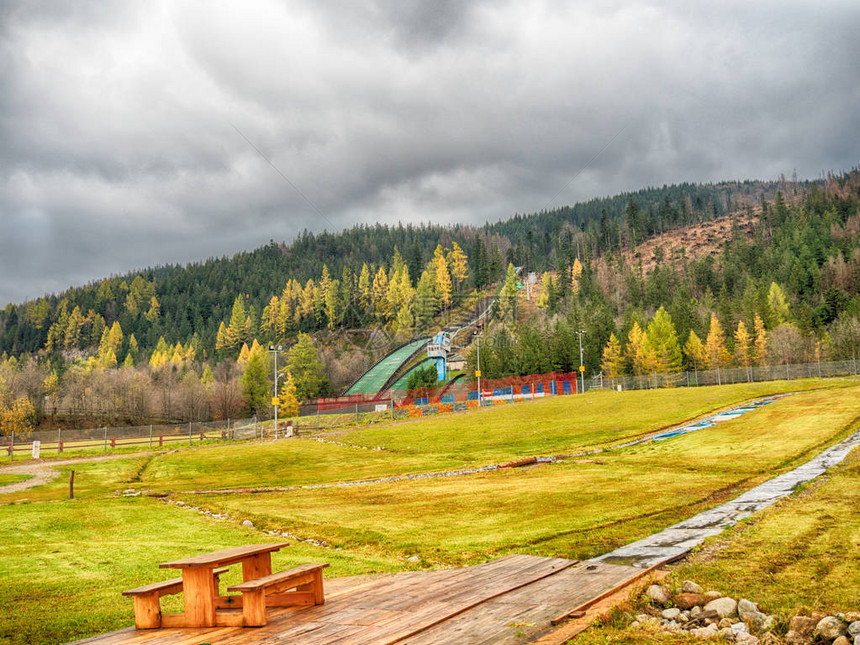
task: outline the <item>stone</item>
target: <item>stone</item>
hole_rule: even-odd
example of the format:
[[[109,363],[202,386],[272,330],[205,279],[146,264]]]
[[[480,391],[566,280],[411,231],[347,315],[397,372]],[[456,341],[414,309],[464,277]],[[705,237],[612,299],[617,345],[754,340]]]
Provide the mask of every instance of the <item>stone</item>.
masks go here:
[[[853,622],[848,625],[847,632],[851,637],[855,637],[860,635],[860,620],[858,620]]]
[[[742,643],[745,645],[759,645],[760,639],[754,635],[748,632],[744,632],[737,635],[735,642],[738,643]]]
[[[254,526],[253,522],[247,519],[246,519],[241,522],[242,526],[250,528],[253,528]]]
[[[754,628],[761,632],[769,632],[775,628],[776,624],[776,620],[773,616],[765,614],[760,614],[761,621],[754,624]]]
[[[797,632],[798,635],[803,636],[811,636],[816,626],[818,621],[811,617],[798,615],[790,618],[789,631]]]
[[[789,630],[785,636],[785,641],[786,645],[811,645],[813,641],[812,640],[811,635],[806,635],[794,630]]]
[[[731,619],[727,617],[724,617],[719,621],[718,626],[720,629],[731,628],[732,624],[733,624]]]
[[[684,593],[703,594],[704,591],[702,587],[696,583],[692,581],[687,580],[682,583],[681,591]]]
[[[783,645],[783,641],[779,637],[772,633],[766,633],[761,637],[760,641],[762,645]]]
[[[847,635],[847,626],[840,620],[833,616],[826,616],[819,621],[816,626],[813,635],[824,640],[832,641],[841,636]]]
[[[681,609],[691,609],[697,606],[704,604],[704,596],[700,594],[689,592],[684,592],[676,596],[674,600],[674,604]]]
[[[703,611],[701,607],[697,605],[693,606],[690,610],[690,619],[694,619],[704,612]]]
[[[669,592],[662,586],[654,584],[650,586],[646,592],[646,594],[653,603],[664,606],[669,602],[670,598]]]
[[[720,597],[709,602],[703,607],[704,611],[716,611],[721,618],[730,617],[736,615],[737,607],[737,603],[734,599],[727,597]]]
[[[640,623],[644,623],[648,621],[650,618],[650,616],[646,614],[638,614],[635,616],[635,620]]]
[[[860,622],[860,612],[846,612],[845,617],[846,615],[846,621],[850,623],[856,622]]]
[[[686,622],[690,620],[690,615],[689,611],[681,611],[681,612],[678,619],[680,621]]]
[[[704,593],[705,600],[708,602],[715,599],[722,597],[722,595],[719,591],[711,590]]]
[[[738,602],[737,610],[739,618],[744,621],[752,619],[756,614],[760,613],[756,604],[746,599],[740,599]]]
[[[669,608],[662,611],[661,615],[664,619],[673,621],[678,618],[682,611],[676,607],[672,607],[674,608]]]
[[[854,645],[860,645],[860,635],[856,635],[854,639]]]
[[[852,645],[852,641],[846,636],[844,635],[837,638],[833,641],[832,645]]]
[[[732,623],[731,628],[735,635],[742,633],[749,632],[747,625],[743,622]]]
[[[733,642],[735,641],[735,636],[731,628],[732,627],[724,627],[719,630],[719,634],[721,639],[726,641]]]
[[[702,628],[697,628],[690,630],[690,634],[697,638],[704,639],[708,639],[714,636],[719,631],[716,625],[712,624]]]
[[[409,557],[406,559],[410,562],[418,562],[420,561],[420,557],[416,555],[414,555]]]

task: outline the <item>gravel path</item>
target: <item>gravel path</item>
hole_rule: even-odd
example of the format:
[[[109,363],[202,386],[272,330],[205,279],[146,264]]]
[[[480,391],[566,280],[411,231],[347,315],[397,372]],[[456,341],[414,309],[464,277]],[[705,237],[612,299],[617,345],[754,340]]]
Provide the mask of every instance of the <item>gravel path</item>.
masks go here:
[[[19,492],[48,483],[59,477],[61,473],[55,467],[83,462],[87,463],[127,458],[151,454],[152,453],[122,453],[124,454],[109,455],[97,457],[83,457],[40,462],[36,461],[31,461],[18,465],[0,466],[0,474],[18,474],[33,475],[29,479],[0,486],[0,494],[6,494]]]

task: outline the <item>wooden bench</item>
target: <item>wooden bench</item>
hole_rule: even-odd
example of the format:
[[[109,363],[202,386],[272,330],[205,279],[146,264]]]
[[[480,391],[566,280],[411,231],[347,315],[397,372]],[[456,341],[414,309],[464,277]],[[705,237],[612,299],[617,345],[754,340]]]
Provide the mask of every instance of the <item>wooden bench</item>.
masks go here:
[[[183,593],[183,579],[179,577],[143,586],[122,592],[122,596],[129,596],[134,598],[135,625],[137,629],[150,629],[162,627],[162,615],[160,605],[160,598],[165,595]],[[213,574],[217,585],[220,575],[226,572],[229,568],[225,567],[213,570]]]
[[[308,564],[247,581],[237,585],[229,587],[228,591],[242,593],[243,621],[244,626],[263,626],[267,624],[266,606],[324,605],[322,569],[330,565],[326,563],[320,564]],[[289,592],[290,588],[296,591]]]

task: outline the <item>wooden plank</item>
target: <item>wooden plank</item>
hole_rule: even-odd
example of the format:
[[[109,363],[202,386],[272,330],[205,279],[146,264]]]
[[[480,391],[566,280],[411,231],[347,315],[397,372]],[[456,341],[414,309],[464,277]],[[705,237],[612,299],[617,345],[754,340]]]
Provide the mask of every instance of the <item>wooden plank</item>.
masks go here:
[[[353,638],[345,639],[342,643],[383,642],[387,644],[398,642],[447,620],[493,598],[532,583],[542,578],[556,574],[576,563],[568,560],[565,567],[559,559],[546,559],[527,556],[523,558],[509,558],[507,563],[510,568],[506,571],[504,566],[488,566],[477,572],[472,581],[474,585],[467,596],[462,596],[458,602],[443,602],[427,603],[411,612],[397,625],[378,625],[354,634]],[[497,579],[497,584],[486,587],[487,579]]]
[[[172,568],[183,569],[191,567],[206,567],[221,566],[236,563],[250,556],[274,552],[286,547],[288,543],[275,543],[239,546],[159,564],[159,568]]]
[[[154,592],[162,592],[156,595],[156,599],[159,595],[170,595],[182,592],[182,577],[171,579],[153,583],[122,592],[122,596],[127,596],[150,595]]]
[[[582,612],[590,606],[606,597],[610,596],[639,579],[651,573],[660,567],[664,563],[660,563],[635,574],[590,600],[562,613],[551,620],[551,625],[557,625],[570,617],[574,613]]]
[[[319,604],[315,602],[315,596],[313,592],[295,591],[276,594],[271,594],[266,596],[266,607],[272,607],[309,606]]]
[[[309,582],[314,582],[317,578],[316,573],[329,566],[326,562],[319,564],[306,564],[291,569],[249,579],[242,583],[229,587],[228,591],[236,592],[264,588],[270,588],[277,592],[282,585],[292,584],[292,586],[283,586],[283,590]]]
[[[563,645],[590,626],[597,616],[619,603],[625,601],[633,590],[632,583],[625,586],[619,586],[612,595],[601,594],[601,599],[589,601],[582,617],[574,619],[535,641],[536,645]],[[669,573],[658,571],[652,571],[651,574],[660,577],[665,577]],[[642,576],[637,576],[637,581]]]

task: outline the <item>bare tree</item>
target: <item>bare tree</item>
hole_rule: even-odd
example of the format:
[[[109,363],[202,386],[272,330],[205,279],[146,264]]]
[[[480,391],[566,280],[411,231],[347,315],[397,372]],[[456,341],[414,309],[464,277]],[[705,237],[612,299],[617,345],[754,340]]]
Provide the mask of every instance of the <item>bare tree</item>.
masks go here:
[[[234,361],[227,360],[219,364],[213,372],[214,380],[211,389],[211,405],[215,418],[223,419],[236,418],[239,414],[242,404],[241,396],[238,381],[238,371]]]

